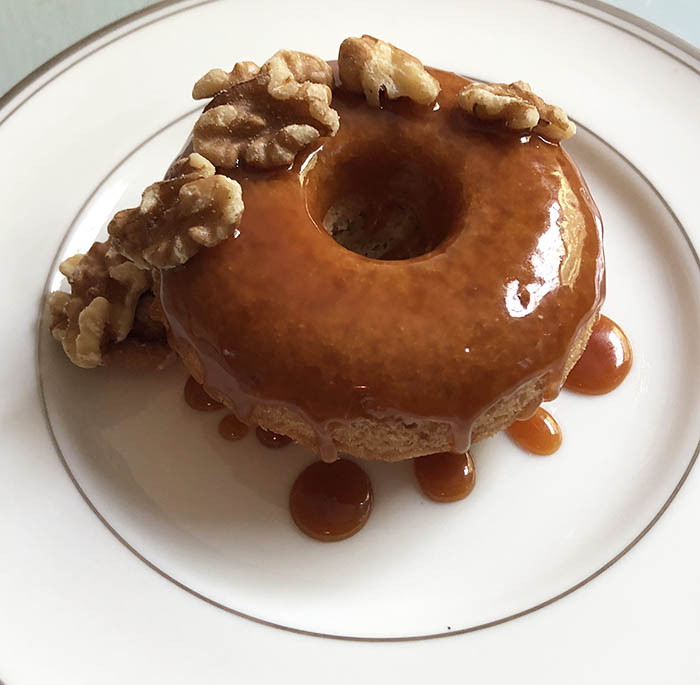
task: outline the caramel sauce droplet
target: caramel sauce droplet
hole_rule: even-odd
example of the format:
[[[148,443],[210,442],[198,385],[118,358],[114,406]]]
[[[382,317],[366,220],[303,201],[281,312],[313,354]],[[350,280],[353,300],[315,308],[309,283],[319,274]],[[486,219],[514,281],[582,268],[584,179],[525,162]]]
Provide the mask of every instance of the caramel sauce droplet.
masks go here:
[[[233,414],[228,414],[220,420],[218,427],[219,434],[225,439],[233,441],[239,440],[245,437],[249,430],[249,426],[242,422]]]
[[[269,448],[281,448],[289,444],[292,440],[290,437],[263,429],[259,425],[256,429],[256,436],[260,443]]]
[[[420,487],[425,495],[436,502],[453,502],[464,498],[470,494],[474,487],[476,480],[476,467],[470,451],[465,454],[444,452],[418,457],[413,460],[415,474]]]
[[[550,455],[558,450],[562,442],[562,431],[554,417],[545,410],[539,407],[533,416],[525,420],[517,420],[507,429],[508,435],[523,449],[535,455],[544,456]]]
[[[222,404],[212,399],[207,393],[201,384],[199,384],[191,375],[185,384],[184,393],[185,400],[190,407],[198,411],[213,411],[222,408]]]
[[[372,509],[373,497],[370,479],[363,469],[351,461],[344,459],[339,459],[332,463],[315,462],[306,468],[297,478],[290,493],[290,511],[293,519],[300,530],[310,537],[325,542],[340,541],[357,533],[367,522]]]
[[[627,375],[632,365],[632,351],[630,342],[623,330],[613,321],[602,314],[593,328],[591,336],[582,356],[571,371],[564,385],[568,389],[581,393],[595,395],[608,393],[617,387]]]

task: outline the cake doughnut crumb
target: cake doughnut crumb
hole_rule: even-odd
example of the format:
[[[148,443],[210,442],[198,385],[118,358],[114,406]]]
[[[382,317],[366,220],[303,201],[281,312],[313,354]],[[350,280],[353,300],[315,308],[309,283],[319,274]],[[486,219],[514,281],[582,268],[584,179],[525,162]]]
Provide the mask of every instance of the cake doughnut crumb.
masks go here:
[[[440,91],[439,81],[431,75],[417,58],[391,44],[365,34],[361,38],[351,37],[344,40],[340,47],[338,59],[340,79],[344,87],[353,92],[364,93],[368,103],[374,107],[380,107],[380,94],[384,93],[389,100],[406,97],[419,104],[428,105],[434,102]]]
[[[510,84],[486,83],[471,83],[458,92],[458,105],[474,117],[484,120],[496,120],[503,121],[506,127],[518,130],[529,130],[553,142],[559,142],[569,138],[575,134],[576,130],[575,124],[569,120],[563,109],[547,103],[533,92],[529,84],[521,80]]]
[[[240,184],[222,175],[215,174],[214,166],[200,154],[194,153],[174,164],[172,178],[149,185],[143,193],[140,207],[119,211],[111,221],[108,228],[113,247],[121,254],[142,269],[174,267],[183,264],[203,247],[212,247],[235,234],[244,209]]]

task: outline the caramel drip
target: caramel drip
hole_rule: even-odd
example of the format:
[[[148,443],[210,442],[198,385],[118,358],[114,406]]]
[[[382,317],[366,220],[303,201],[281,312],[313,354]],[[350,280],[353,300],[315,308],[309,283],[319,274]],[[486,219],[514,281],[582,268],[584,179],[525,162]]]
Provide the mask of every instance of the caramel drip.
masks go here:
[[[601,222],[582,179],[564,150],[535,136],[523,136],[471,118],[458,108],[455,95],[468,81],[451,73],[432,71],[443,85],[436,109],[421,107],[403,99],[386,103],[382,110],[368,107],[362,96],[335,89],[332,102],[343,122],[335,138],[323,137],[298,154],[292,169],[257,171],[244,165],[234,169],[218,169],[241,183],[245,205],[238,236],[199,253],[182,267],[162,272],[160,296],[172,339],[180,351],[190,351],[201,361],[207,387],[228,398],[241,420],[249,421],[256,405],[293,411],[312,426],[325,461],[337,457],[328,426],[363,418],[395,418],[410,424],[426,416],[452,426],[454,452],[468,449],[475,420],[530,379],[541,376],[558,392],[570,351],[584,323],[599,309],[604,289]],[[417,221],[428,254],[392,262],[366,258],[339,246],[322,226],[325,215],[349,193],[362,196],[370,208],[407,206]]]
[[[293,441],[291,438],[287,436],[266,430],[258,426],[256,429],[256,436],[260,443],[269,448],[275,448],[275,449],[284,447]]]
[[[419,457],[413,460],[415,474],[420,487],[424,494],[436,502],[453,502],[464,498],[470,494],[474,487],[476,480],[476,470],[475,463],[470,452],[464,454],[444,452]]]
[[[586,348],[583,354],[566,379],[564,387],[579,393],[595,395],[608,393],[620,385],[630,371],[633,358],[631,344],[623,330],[613,321],[602,314],[594,326]]]
[[[218,427],[219,434],[226,440],[235,441],[242,439],[249,433],[249,426],[241,421],[233,414],[228,414],[220,420]]]
[[[207,393],[203,386],[196,381],[191,375],[185,384],[184,393],[185,400],[190,407],[198,411],[214,411],[223,407],[222,404],[212,399]]]
[[[535,455],[544,456],[550,455],[558,450],[562,442],[562,431],[554,417],[545,410],[539,407],[531,418],[516,421],[509,427],[507,431],[512,440],[523,449]]]
[[[345,459],[339,459],[331,464],[318,461],[307,467],[297,478],[292,488],[290,496],[290,511],[293,519],[301,531],[311,537],[324,542],[339,541],[354,535],[365,525],[371,512],[373,500],[371,483],[365,471],[354,463]]]

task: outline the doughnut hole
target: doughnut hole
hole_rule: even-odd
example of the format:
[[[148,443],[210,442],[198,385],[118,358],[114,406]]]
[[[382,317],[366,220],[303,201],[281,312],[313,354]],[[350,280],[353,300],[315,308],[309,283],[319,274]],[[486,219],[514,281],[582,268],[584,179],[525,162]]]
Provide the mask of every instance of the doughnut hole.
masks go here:
[[[325,231],[342,247],[368,258],[379,260],[403,260],[421,256],[433,251],[453,233],[456,217],[462,213],[465,200],[461,189],[448,172],[451,165],[408,143],[400,140],[389,143],[377,143],[359,148],[332,150],[322,148],[309,160],[304,177],[307,211],[318,228]]]

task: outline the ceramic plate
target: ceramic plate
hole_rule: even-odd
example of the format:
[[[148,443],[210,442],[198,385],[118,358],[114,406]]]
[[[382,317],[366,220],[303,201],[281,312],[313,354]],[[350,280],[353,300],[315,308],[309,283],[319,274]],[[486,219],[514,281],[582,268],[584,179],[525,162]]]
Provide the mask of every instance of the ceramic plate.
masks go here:
[[[700,560],[693,529],[700,519],[694,466],[700,435],[700,278],[696,159],[700,156],[699,56],[681,43],[588,4],[502,0],[491,4],[439,2],[427,13],[418,2],[356,3],[342,12],[310,3],[245,5],[225,2],[170,2],[113,27],[69,51],[5,97],[0,112],[4,213],[2,291],[5,325],[0,542],[0,676],[7,684],[51,682],[224,682],[238,675],[248,682],[380,679],[401,672],[406,683],[465,671],[483,681],[589,682],[594,674],[615,673],[646,682],[688,682],[700,668],[697,652]],[[410,464],[367,464],[375,492],[375,509],[365,529],[345,542],[326,546],[303,536],[291,522],[287,506],[289,487],[312,456],[297,446],[271,452],[251,438],[231,444],[217,436],[218,416],[195,414],[182,401],[183,369],[138,376],[103,369],[87,373],[71,366],[41,323],[43,297],[62,283],[56,264],[100,238],[115,209],[136,205],[142,188],[161,175],[196,119],[190,85],[209,68],[248,58],[260,62],[282,45],[333,57],[343,37],[367,32],[385,37],[435,66],[494,81],[528,80],[542,96],[565,107],[580,128],[566,147],[581,168],[605,220],[608,275],[606,313],[622,325],[632,340],[636,363],[622,387],[597,399],[565,393],[548,406],[564,429],[564,446],[551,458],[530,457],[501,435],[474,447],[479,483],[469,499],[441,506],[420,496]],[[630,665],[631,651],[645,655]]]

